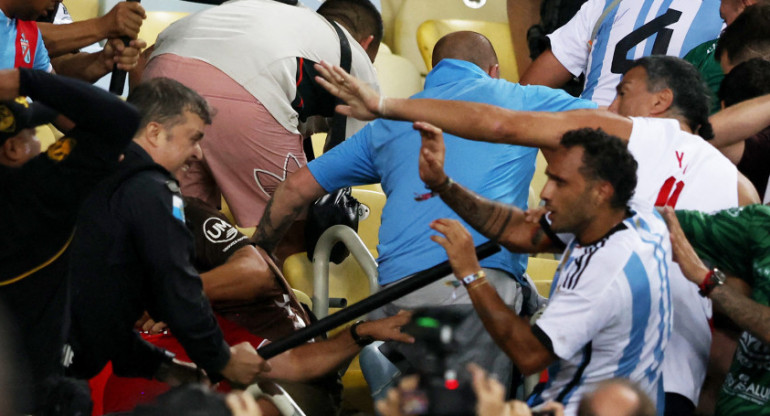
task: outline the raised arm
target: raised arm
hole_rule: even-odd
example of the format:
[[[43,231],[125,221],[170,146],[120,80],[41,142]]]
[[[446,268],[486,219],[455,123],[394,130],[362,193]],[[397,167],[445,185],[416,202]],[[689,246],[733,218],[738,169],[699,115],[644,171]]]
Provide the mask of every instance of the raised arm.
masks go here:
[[[313,201],[326,193],[306,166],[291,175],[279,185],[267,206],[252,239],[254,243],[269,252],[273,252],[294,221],[309,205]]]
[[[458,221],[449,219],[439,219],[430,226],[444,236],[433,235],[431,239],[442,246],[446,251],[455,276],[465,285],[474,307],[485,327],[497,344],[511,359],[519,370],[526,375],[533,374],[544,369],[557,358],[533,333],[528,321],[519,316],[504,303],[493,286],[489,284],[484,276],[480,274],[481,268],[474,252],[473,240],[470,234]],[[466,283],[465,277],[476,276],[475,280]]]
[[[75,52],[79,49],[105,39],[124,37],[131,39],[136,39],[146,14],[144,9],[139,2],[122,1],[116,4],[108,13],[103,16],[67,24],[38,23],[38,27],[41,33],[50,57],[54,58],[61,55]]]
[[[56,73],[92,83],[98,80],[103,76],[111,72],[115,63],[120,70],[130,71],[137,65],[140,57],[141,50],[147,46],[145,41],[138,39],[131,40],[128,46],[124,45],[122,40],[116,38],[108,40],[102,51],[91,53],[81,52],[63,55],[53,59],[51,63]]]
[[[745,294],[728,284],[723,284],[716,287],[708,294],[717,309],[723,313],[742,329],[751,333],[765,343],[770,343],[770,307],[757,303]],[[684,275],[695,284],[699,285],[704,281],[709,270],[698,256],[685,235],[674,212],[671,208],[663,208],[663,216],[669,228],[674,259],[679,265]]]
[[[419,157],[419,172],[421,178],[431,190],[439,195],[445,203],[463,218],[468,224],[487,237],[512,251],[523,252],[539,252],[553,250],[551,241],[537,222],[530,222],[526,220],[525,212],[513,206],[500,203],[482,197],[454,182],[444,172],[444,155],[445,151],[442,131],[436,127],[424,122],[415,122],[414,127],[422,135],[422,146]]]
[[[599,128],[626,141],[630,136],[632,123],[630,119],[606,111],[594,110],[577,110],[557,113],[513,111],[486,104],[468,102],[427,99],[401,99],[384,97],[338,67],[323,62],[315,67],[324,78],[317,77],[318,82],[332,94],[341,98],[347,105],[337,107],[337,112],[363,120],[369,120],[380,117],[397,120],[416,121],[426,121],[449,133],[472,140],[521,145],[551,149],[556,147],[565,132],[584,127]]]
[[[552,51],[548,49],[538,56],[536,60],[530,65],[520,78],[519,83],[523,85],[541,85],[556,88],[560,87],[568,82],[573,76],[555,56]]]
[[[715,138],[710,143],[714,146],[720,149],[743,141],[759,132],[770,125],[770,95],[764,95],[733,105],[718,112],[710,117],[709,121],[711,122],[715,134]]]

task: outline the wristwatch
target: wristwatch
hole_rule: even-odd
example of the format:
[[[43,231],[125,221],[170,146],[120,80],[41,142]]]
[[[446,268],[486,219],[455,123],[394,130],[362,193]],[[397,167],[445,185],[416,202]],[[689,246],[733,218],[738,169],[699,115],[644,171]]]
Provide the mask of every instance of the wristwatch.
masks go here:
[[[356,328],[361,324],[367,322],[366,320],[359,320],[352,325],[349,329],[352,337],[354,341],[358,346],[363,347],[368,345],[372,343],[375,339],[370,336],[361,336],[357,333]]]
[[[727,279],[727,277],[723,272],[716,268],[709,271],[704,279],[699,286],[700,291],[699,292],[701,296],[706,297],[713,291],[713,289],[724,284]]]

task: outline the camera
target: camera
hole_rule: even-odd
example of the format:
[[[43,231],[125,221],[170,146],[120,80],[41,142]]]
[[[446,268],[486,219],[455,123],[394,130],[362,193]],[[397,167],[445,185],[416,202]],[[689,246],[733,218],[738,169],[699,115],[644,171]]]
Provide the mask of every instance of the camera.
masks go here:
[[[420,360],[411,363],[415,373],[420,376],[418,389],[402,398],[403,410],[408,414],[425,414],[443,416],[462,416],[475,415],[476,398],[472,389],[470,376],[464,368],[460,368],[452,356],[458,352],[457,343],[454,336],[456,326],[464,319],[464,315],[454,310],[443,308],[423,308],[414,310],[411,321],[401,329],[415,338],[415,346],[420,352]]]

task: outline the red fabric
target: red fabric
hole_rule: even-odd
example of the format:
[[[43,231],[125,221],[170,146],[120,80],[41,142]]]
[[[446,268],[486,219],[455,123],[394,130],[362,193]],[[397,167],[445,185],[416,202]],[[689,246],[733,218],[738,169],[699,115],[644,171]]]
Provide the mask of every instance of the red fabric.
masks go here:
[[[129,411],[139,404],[151,402],[157,396],[165,392],[170,388],[167,384],[154,380],[149,380],[141,378],[127,378],[115,376],[111,370],[111,364],[100,375],[91,380],[92,388],[92,398],[94,402],[94,415],[99,415],[104,413]],[[256,348],[261,345],[264,339],[250,333],[247,329],[216,315],[219,325],[223,332],[225,340],[229,345],[235,345],[242,342],[249,342]],[[162,334],[154,335],[142,334],[143,338],[152,344],[175,353],[178,360],[190,362],[189,358],[180,344],[172,334]],[[217,387],[217,391],[226,392],[231,390],[227,381],[222,381]],[[106,379],[101,393],[93,387],[101,377]],[[101,406],[97,414],[97,401]]]
[[[25,21],[17,20],[17,34],[15,44],[15,67],[20,68],[32,68],[34,64],[34,59],[37,47],[38,39],[38,30],[37,23],[33,21]]]

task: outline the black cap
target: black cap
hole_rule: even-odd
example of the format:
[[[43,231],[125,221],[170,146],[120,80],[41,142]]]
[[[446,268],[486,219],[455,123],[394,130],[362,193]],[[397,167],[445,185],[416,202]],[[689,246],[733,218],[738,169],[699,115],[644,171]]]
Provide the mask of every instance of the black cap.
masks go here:
[[[29,103],[25,97],[19,97],[15,100],[0,101],[0,144],[4,143],[7,139],[15,136],[25,129],[35,127],[52,122],[59,113],[39,103]]]

